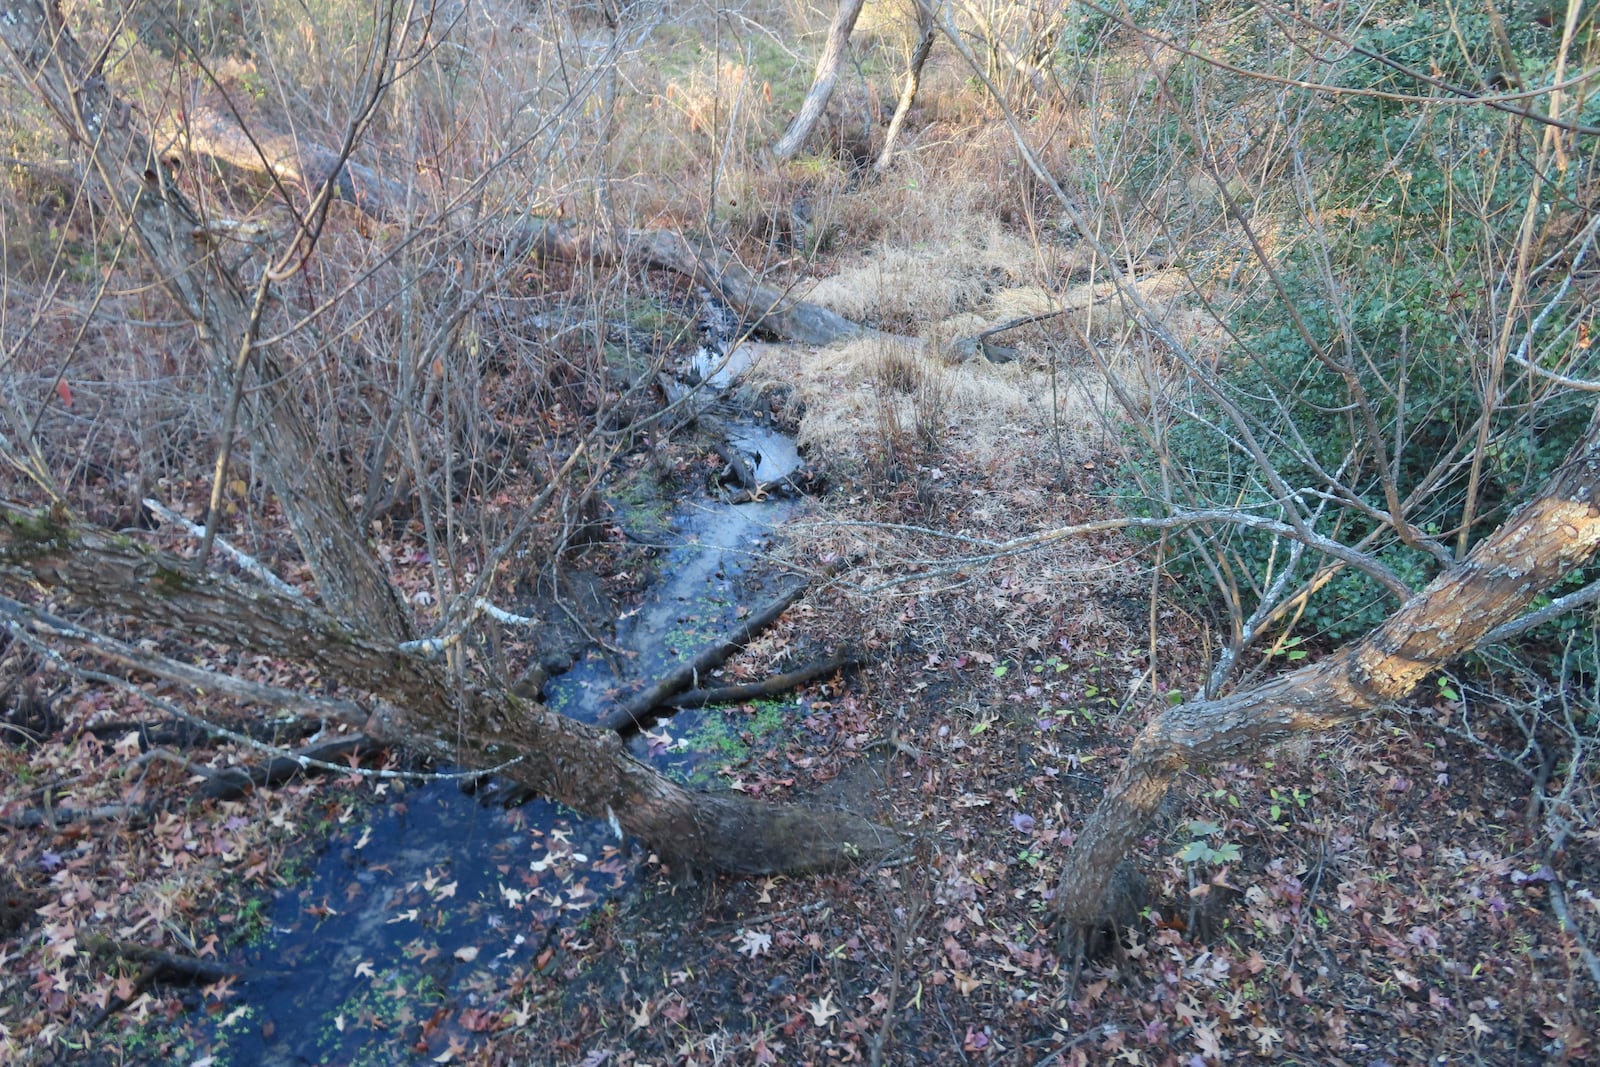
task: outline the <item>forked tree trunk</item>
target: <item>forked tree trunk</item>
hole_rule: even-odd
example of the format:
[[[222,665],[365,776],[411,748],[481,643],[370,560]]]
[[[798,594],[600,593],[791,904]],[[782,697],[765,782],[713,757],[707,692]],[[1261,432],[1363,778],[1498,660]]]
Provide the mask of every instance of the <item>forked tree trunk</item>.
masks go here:
[[[874,167],[874,172],[880,176],[887,171],[893,159],[894,149],[908,113],[914,102],[918,91],[922,70],[931,51],[936,31],[933,13],[926,0],[912,0],[918,37],[908,64],[903,89],[886,134],[884,143]]]
[[[1100,922],[1114,870],[1144,832],[1177,775],[1193,764],[1243,758],[1295,735],[1328,731],[1407,695],[1433,671],[1475,647],[1490,631],[1519,617],[1540,594],[1595,557],[1600,548],[1600,417],[1598,413],[1584,438],[1538,496],[1521,508],[1456,566],[1433,581],[1368,636],[1327,659],[1222,699],[1170,708],[1139,734],[1126,764],[1082,830],[1068,856],[1056,899],[1063,921],[1083,930]]]
[[[864,5],[864,0],[841,0],[817,65],[812,85],[790,127],[773,147],[773,155],[780,162],[787,162],[804,146],[827,107],[855,24]]]
[[[223,265],[204,223],[172,184],[144,134],[132,123],[133,109],[116,97],[65,26],[56,7],[31,0],[0,2],[0,39],[30,80],[33,88],[71,137],[88,152],[90,173],[131,229],[170,296],[191,318],[222,395],[233,394],[238,376],[255,377],[265,387],[241,389],[248,428],[262,446],[257,451],[264,475],[290,517],[297,542],[328,606],[343,617],[364,619],[371,630],[401,642],[411,636],[409,616],[361,535],[318,435],[298,401],[284,402],[284,382],[295,380],[270,351],[254,347],[261,301],[252,301],[236,277]]]
[[[207,229],[168,178],[126,107],[89,63],[55,8],[34,0],[0,0],[0,40],[69,135],[83,147],[103,193],[127,221],[172,298],[191,317],[218,382],[230,390],[237,374],[252,375],[245,396],[265,476],[288,516],[330,614],[277,592],[198,571],[189,562],[79,522],[60,510],[45,514],[0,504],[0,577],[29,588],[42,586],[75,603],[128,616],[232,646],[313,666],[328,680],[372,695],[371,714],[358,725],[378,738],[471,767],[494,768],[534,792],[619,824],[663,853],[690,863],[737,872],[811,869],[883,851],[899,836],[850,813],[762,804],[741,796],[689,791],[630,757],[614,734],[572,721],[541,705],[453,684],[441,669],[399,647],[412,633],[409,615],[354,522],[341,485],[294,389],[298,380],[253,346],[258,310],[212,248]]]

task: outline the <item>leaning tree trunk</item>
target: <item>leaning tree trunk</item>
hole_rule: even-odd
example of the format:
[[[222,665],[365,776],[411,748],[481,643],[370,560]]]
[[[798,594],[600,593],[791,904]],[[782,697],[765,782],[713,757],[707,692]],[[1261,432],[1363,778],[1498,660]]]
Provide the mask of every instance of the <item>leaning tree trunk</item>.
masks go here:
[[[219,574],[193,574],[187,561],[56,512],[37,512],[0,501],[0,582],[15,587],[41,587],[71,605],[124,616],[266,657],[308,665],[347,694],[358,691],[370,697],[339,717],[375,738],[469,767],[490,768],[518,785],[620,826],[669,859],[739,874],[813,870],[865,856],[878,855],[901,841],[898,834],[842,809],[767,804],[738,794],[691,791],[631,757],[614,731],[581,724],[539,704],[500,691],[455,686],[440,667],[289,595]],[[163,662],[152,656],[139,669],[160,675]],[[175,670],[168,677],[192,686],[194,680]]]
[[[853,28],[864,5],[864,0],[840,0],[839,9],[830,28],[823,52],[816,67],[813,83],[798,113],[788,129],[773,148],[773,155],[780,162],[787,162],[795,155],[809,138],[830,100]]]
[[[1070,926],[1083,930],[1100,922],[1115,869],[1147,827],[1176,776],[1192,764],[1242,758],[1295,735],[1329,730],[1410,693],[1428,674],[1471,649],[1493,629],[1518,617],[1538,596],[1600,552],[1600,415],[1599,411],[1584,438],[1540,494],[1516,512],[1463,561],[1433,581],[1367,637],[1327,659],[1226,698],[1170,708],[1140,732],[1126,764],[1082,830],[1069,854],[1056,898],[1062,919]]]
[[[135,235],[171,298],[189,315],[223,394],[241,396],[265,477],[290,517],[296,539],[328,606],[343,617],[363,619],[375,631],[399,641],[410,637],[409,616],[358,529],[321,441],[300,403],[285,396],[286,383],[296,380],[269,351],[254,345],[266,290],[258,289],[252,301],[236,276],[223,265],[209,229],[170,182],[148,139],[133,124],[134,109],[116,97],[64,24],[57,8],[32,0],[0,2],[0,39],[67,134],[87,151],[90,170]],[[259,389],[236,380],[254,370]]]
[[[541,705],[453,684],[441,669],[400,647],[411,634],[411,619],[360,532],[289,375],[254,345],[264,287],[251,304],[238,280],[213,252],[207,229],[168,178],[126,107],[91,66],[54,6],[35,0],[0,0],[0,40],[46,105],[85,151],[106,197],[124,216],[175,302],[190,315],[218,380],[231,390],[237,375],[255,372],[245,396],[267,479],[285,510],[330,614],[287,595],[198,571],[192,563],[76,521],[62,509],[44,514],[0,504],[0,579],[215,641],[314,666],[325,678],[375,697],[363,728],[377,737],[471,767],[494,767],[526,788],[591,815],[612,819],[662,852],[688,862],[738,872],[815,868],[887,848],[898,836],[849,813],[765,805],[740,796],[689,791],[630,757],[615,735],[568,719]]]
[[[888,170],[892,162],[895,146],[907,116],[916,98],[923,68],[931,52],[936,32],[933,13],[926,0],[913,0],[918,37],[908,64],[902,92],[885,136],[885,141],[874,167],[874,172],[880,176]]]

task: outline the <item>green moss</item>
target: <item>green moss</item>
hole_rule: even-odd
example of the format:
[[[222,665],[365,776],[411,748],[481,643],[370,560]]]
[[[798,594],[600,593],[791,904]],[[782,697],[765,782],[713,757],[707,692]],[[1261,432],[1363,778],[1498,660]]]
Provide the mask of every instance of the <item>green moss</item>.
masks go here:
[[[173,568],[158,566],[150,584],[158,593],[173,594],[189,591],[193,584],[191,577],[180,570]]]
[[[0,548],[0,558],[20,560],[55,554],[69,547],[75,540],[70,526],[63,515],[44,511],[6,510],[0,518],[8,532],[7,544]]]
[[[648,541],[665,537],[671,530],[671,502],[652,468],[648,464],[637,469],[627,471],[608,485],[606,493],[608,503],[615,509],[620,525],[633,536]]]
[[[736,708],[707,711],[697,725],[685,735],[685,743],[694,751],[706,754],[708,760],[691,774],[690,779],[697,785],[712,780],[722,765],[745,763],[754,751],[780,732],[788,728],[794,716],[794,704],[778,700],[764,700],[755,703],[753,712],[747,714]]]

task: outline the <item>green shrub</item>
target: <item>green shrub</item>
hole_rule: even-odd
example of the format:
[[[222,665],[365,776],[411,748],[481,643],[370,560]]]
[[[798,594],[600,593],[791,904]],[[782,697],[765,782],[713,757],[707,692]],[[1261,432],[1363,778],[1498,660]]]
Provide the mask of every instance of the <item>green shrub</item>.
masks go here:
[[[1314,112],[1300,135],[1316,186],[1316,218],[1272,265],[1278,277],[1232,314],[1229,325],[1237,343],[1219,373],[1220,386],[1292,490],[1321,489],[1334,471],[1355,500],[1325,499],[1318,530],[1348,545],[1372,537],[1369,550],[1415,589],[1440,569],[1434,556],[1401,543],[1387,523],[1381,471],[1392,471],[1401,497],[1419,496],[1406,515],[1417,528],[1453,547],[1468,495],[1469,464],[1482,410],[1482,383],[1505,313],[1486,298],[1513,257],[1516,231],[1538,177],[1546,234],[1560,234],[1562,212],[1578,214],[1580,167],[1533,173],[1542,128],[1487,109],[1433,106],[1374,96],[1349,96]],[[1587,399],[1509,369],[1483,452],[1469,541],[1482,536],[1542,485],[1588,424]],[[1189,507],[1233,507],[1280,518],[1282,510],[1217,398],[1198,391],[1167,437]],[[1372,20],[1362,46],[1416,70],[1469,86],[1496,65],[1503,52],[1485,15],[1462,16],[1460,37],[1443,29],[1432,6],[1414,5]],[[1347,568],[1314,595],[1299,618],[1301,632],[1333,643],[1359,636],[1392,611],[1393,603],[1373,579]],[[1226,528],[1207,540],[1210,558],[1246,590],[1263,588],[1285,554],[1266,533]],[[1358,58],[1343,71],[1347,86],[1413,95],[1437,91],[1373,59]],[[1531,75],[1551,66],[1551,33],[1522,28],[1516,40],[1518,68]],[[1212,569],[1193,553],[1176,559],[1173,571],[1196,591],[1213,587]],[[1551,312],[1540,336],[1551,337],[1587,309],[1571,302]],[[1529,288],[1530,317],[1549,300],[1560,270]],[[1563,350],[1538,353],[1552,364],[1566,360],[1582,333],[1571,331]],[[1460,460],[1438,478],[1437,462],[1454,448]],[[1134,501],[1135,511],[1158,512],[1157,504]]]

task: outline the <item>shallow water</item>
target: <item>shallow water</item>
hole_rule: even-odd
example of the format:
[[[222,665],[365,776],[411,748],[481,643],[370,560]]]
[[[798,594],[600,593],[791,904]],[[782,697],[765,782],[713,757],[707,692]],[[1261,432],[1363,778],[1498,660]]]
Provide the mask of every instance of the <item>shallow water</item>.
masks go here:
[[[643,856],[632,843],[619,841],[609,826],[541,800],[508,811],[463,792],[456,782],[433,782],[412,787],[382,786],[368,817],[340,831],[323,848],[309,873],[272,903],[265,929],[241,962],[278,973],[244,980],[219,1014],[185,1020],[186,1038],[220,1065],[367,1065],[429,1062],[453,1049],[461,1055],[524,1003],[516,978],[581,930],[585,914],[629,885]],[[802,506],[793,501],[771,500],[734,506],[692,501],[675,509],[656,580],[641,603],[618,620],[611,641],[636,655],[621,659],[592,652],[546,686],[547,700],[566,714],[592,721],[630,690],[658,676],[736,626],[741,608],[754,610],[776,595],[750,576],[770,544],[772,530]],[[635,754],[682,778],[694,774],[709,755],[669,739],[691,735],[697,723],[723,713],[708,709],[683,712],[668,724],[632,740]]]

